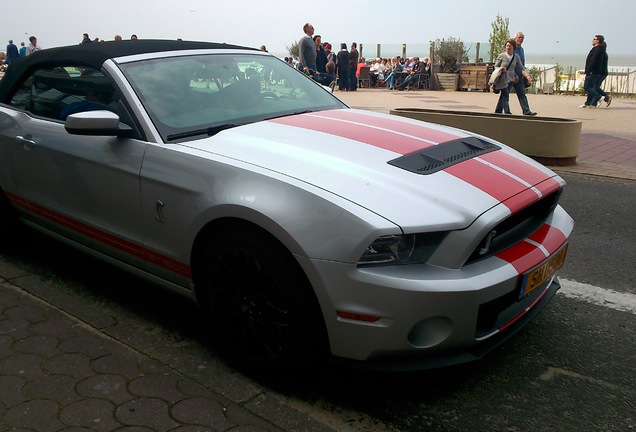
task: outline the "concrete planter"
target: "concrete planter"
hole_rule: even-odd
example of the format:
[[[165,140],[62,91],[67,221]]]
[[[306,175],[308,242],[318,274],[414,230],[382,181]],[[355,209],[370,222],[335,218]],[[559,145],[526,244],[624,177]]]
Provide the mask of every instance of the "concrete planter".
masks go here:
[[[571,119],[492,114],[457,111],[434,110],[411,108],[397,108],[389,112],[392,114],[429,122],[455,127],[493,138],[546,165],[555,165],[560,166],[575,165],[578,154],[582,122],[578,120]]]

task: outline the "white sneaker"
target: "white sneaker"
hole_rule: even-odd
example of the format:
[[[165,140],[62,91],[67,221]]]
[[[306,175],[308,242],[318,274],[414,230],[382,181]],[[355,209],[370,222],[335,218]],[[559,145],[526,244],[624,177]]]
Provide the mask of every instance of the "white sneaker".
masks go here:
[[[582,105],[580,105],[579,108],[586,108],[589,106],[585,104]]]

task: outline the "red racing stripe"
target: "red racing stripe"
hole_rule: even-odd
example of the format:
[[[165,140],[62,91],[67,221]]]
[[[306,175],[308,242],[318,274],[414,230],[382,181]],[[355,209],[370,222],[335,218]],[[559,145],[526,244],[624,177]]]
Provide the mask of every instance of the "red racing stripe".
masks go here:
[[[406,123],[395,119],[374,116],[349,110],[333,110],[276,119],[270,121],[291,126],[304,128],[350,139],[398,153],[403,155],[421,150],[435,144],[459,138],[459,136],[422,125]],[[474,159],[464,161],[459,164],[446,168],[445,172],[474,186],[499,201],[504,201],[527,189],[528,185],[533,185],[546,179],[547,175],[536,168],[502,152],[492,152],[483,156],[484,160],[500,168],[500,170]],[[510,211],[515,211],[526,203],[528,198],[524,198],[511,203]],[[498,160],[502,163],[503,167],[497,165]],[[494,153],[502,154],[495,157]]]
[[[429,146],[430,144],[386,130],[378,129],[369,126],[316,118],[305,115],[298,115],[300,116],[286,117],[270,120],[272,122],[330,134],[364,143],[400,154],[405,154],[417,151]]]
[[[191,278],[191,271],[190,266],[139,245],[107,232],[103,231],[77,220],[40,205],[34,203],[13,194],[6,194],[14,204],[31,211],[35,214],[65,228],[69,229],[81,235],[92,239],[109,247],[113,248],[140,259],[144,259],[153,264],[187,278]]]
[[[403,134],[411,135],[417,137],[422,137],[431,142],[437,144],[457,139],[462,137],[462,135],[442,131],[429,127],[426,123],[416,124],[402,122],[396,119],[381,117],[375,117],[362,113],[350,110],[333,110],[314,114],[318,117],[327,117],[339,120],[344,120],[386,129],[391,130],[396,130]],[[507,153],[501,151],[497,151],[481,155],[480,159],[484,160],[498,167],[529,184],[534,185],[545,180],[548,175],[541,170]],[[429,147],[423,145],[421,148]]]
[[[519,274],[522,274],[529,270],[547,258],[545,254],[536,246],[526,241],[522,241],[495,255],[499,258],[511,264]]]
[[[545,224],[529,237],[529,239],[538,243],[544,246],[550,255],[557,251],[567,240],[566,236],[558,229],[554,227],[547,224]]]
[[[547,250],[548,256],[537,246],[527,241],[522,241],[495,255],[511,264],[519,274],[523,274],[544,260],[558,250],[567,240],[566,236],[558,229],[546,224],[544,224],[528,238],[532,241],[542,245]]]
[[[396,130],[404,134],[420,137],[424,137],[428,140],[435,143],[440,143],[457,139],[462,136],[428,127],[427,123],[415,124],[399,121],[398,118],[373,117],[366,114],[357,112],[350,110],[334,110],[321,112],[316,114],[318,116],[344,120],[364,124],[371,124],[376,127],[384,128],[390,130]],[[429,147],[424,145],[422,148]]]

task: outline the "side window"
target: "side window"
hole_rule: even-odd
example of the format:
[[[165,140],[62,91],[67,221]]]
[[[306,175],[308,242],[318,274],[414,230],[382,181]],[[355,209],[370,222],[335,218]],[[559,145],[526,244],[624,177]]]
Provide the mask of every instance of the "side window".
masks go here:
[[[68,115],[78,112],[102,109],[115,111],[119,99],[109,78],[100,71],[90,68],[71,66],[64,67],[54,67],[38,69],[25,81],[12,98],[11,104],[16,107],[27,111],[37,116],[63,121]]]

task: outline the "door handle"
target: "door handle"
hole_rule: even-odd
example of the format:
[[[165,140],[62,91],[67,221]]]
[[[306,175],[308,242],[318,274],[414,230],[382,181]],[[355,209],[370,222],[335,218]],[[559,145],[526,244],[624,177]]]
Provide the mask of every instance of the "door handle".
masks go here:
[[[16,140],[22,143],[23,147],[27,150],[36,145],[36,143],[32,138],[31,134],[26,134],[28,135],[22,136],[19,135],[15,137]]]

